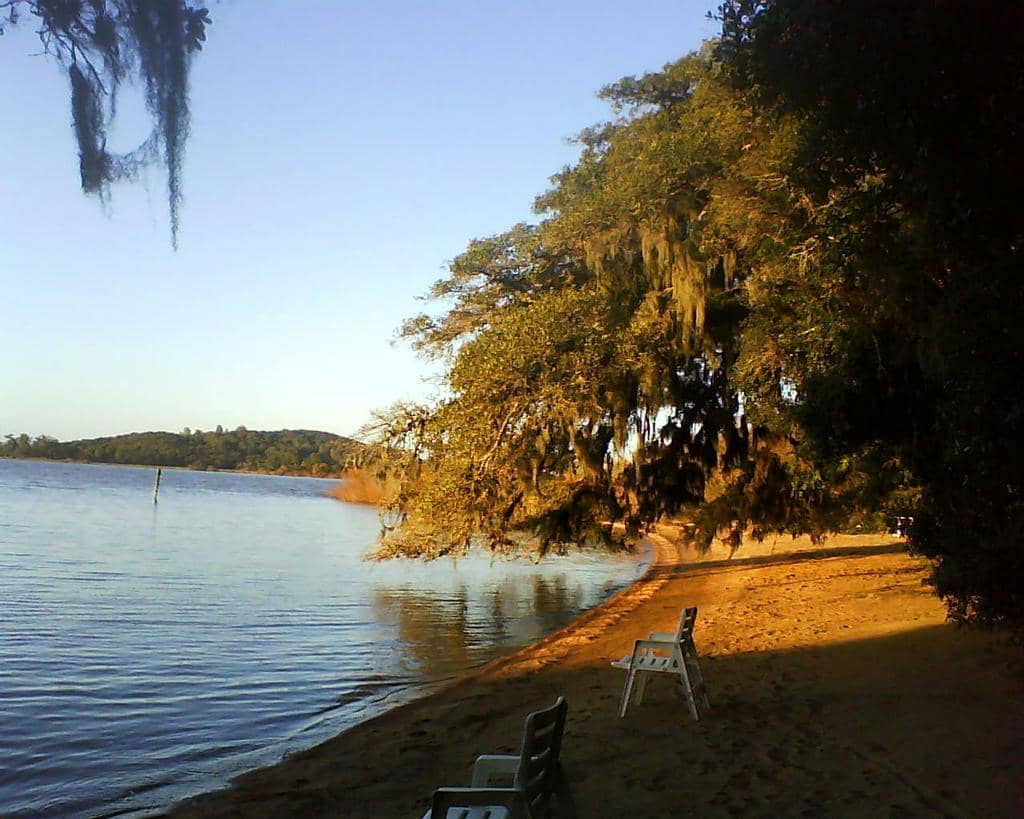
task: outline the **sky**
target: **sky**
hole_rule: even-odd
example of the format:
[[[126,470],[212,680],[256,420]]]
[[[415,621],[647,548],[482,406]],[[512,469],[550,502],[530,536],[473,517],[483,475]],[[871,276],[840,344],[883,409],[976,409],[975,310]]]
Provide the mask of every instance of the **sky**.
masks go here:
[[[431,367],[393,337],[402,320],[430,308],[420,298],[470,241],[533,220],[532,201],[579,151],[566,138],[612,115],[595,91],[623,76],[655,71],[716,34],[706,15],[716,0],[339,3],[335,0],[223,0],[209,4],[214,24],[192,70],[192,127],[185,160],[179,250],[171,250],[163,172],[150,168],[141,184],[117,186],[107,206],[81,193],[65,73],[40,51],[29,21],[0,38],[3,116],[0,127],[0,313],[0,434],[50,435],[65,440],[147,430],[304,428],[352,435],[379,409],[399,400],[427,400],[437,392]],[[127,149],[141,141],[150,130],[136,90],[126,90],[111,148]]]

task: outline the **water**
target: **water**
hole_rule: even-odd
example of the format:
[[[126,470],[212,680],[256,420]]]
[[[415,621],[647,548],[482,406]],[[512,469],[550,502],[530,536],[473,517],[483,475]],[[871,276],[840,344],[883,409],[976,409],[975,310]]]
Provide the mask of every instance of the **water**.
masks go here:
[[[164,470],[158,505],[152,503],[155,469],[0,460],[0,816],[145,816],[191,794],[224,786],[232,776],[304,748],[554,630],[635,578],[641,567],[633,557],[555,557],[540,564],[493,562],[483,555],[457,561],[367,563],[361,559],[379,531],[376,511],[327,498],[332,482],[312,479]]]

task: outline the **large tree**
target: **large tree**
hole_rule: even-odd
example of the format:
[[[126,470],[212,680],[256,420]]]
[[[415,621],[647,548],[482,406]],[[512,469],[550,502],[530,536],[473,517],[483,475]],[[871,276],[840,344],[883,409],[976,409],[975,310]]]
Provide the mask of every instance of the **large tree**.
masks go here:
[[[79,152],[82,190],[106,198],[113,182],[134,179],[142,166],[161,160],[166,169],[172,243],[177,244],[182,187],[181,179],[185,145],[189,130],[189,71],[193,54],[201,49],[210,20],[206,9],[188,0],[2,0],[0,10],[9,25],[29,19],[36,27],[44,52],[55,58],[69,75],[72,118]],[[118,93],[125,80],[138,81],[144,89],[146,105],[154,123],[151,134],[134,150],[118,155],[108,149],[107,134],[116,116]]]
[[[541,224],[473,243],[431,294],[443,303],[440,316],[415,318],[405,329],[421,348],[448,361],[444,401],[393,429],[391,452],[410,470],[399,500],[412,522],[440,529],[452,548],[484,535],[493,545],[514,541],[517,531],[541,534],[540,542],[587,539],[601,521],[621,519],[634,529],[682,509],[693,515],[704,535],[735,527],[817,534],[890,514],[912,515],[911,546],[935,560],[937,588],[955,618],[992,622],[1020,621],[1024,607],[1024,424],[1022,243],[1024,220],[1014,202],[1024,163],[1020,148],[1024,103],[1024,6],[947,0],[919,4],[738,0],[721,5],[721,41],[654,74],[623,80],[604,89],[615,119],[581,133],[581,156],[537,202]]]
[[[792,414],[821,462],[836,463],[873,451],[898,461],[920,488],[920,498],[909,500],[912,547],[935,559],[937,585],[954,617],[994,622],[1019,621],[1024,615],[1024,369],[1024,293],[1022,289],[1024,220],[1016,202],[1024,168],[1024,5],[1014,3],[943,0],[921,3],[732,0],[722,5],[723,35],[718,54],[734,85],[766,116],[801,123],[796,148],[782,176],[805,217],[773,275],[764,277],[754,309],[763,338],[767,330],[801,397]]]
[[[756,488],[777,479],[777,453],[768,445],[756,456],[730,373],[745,307],[738,248],[731,238],[707,228],[703,214],[730,158],[738,156],[757,123],[718,77],[708,54],[685,58],[657,75],[623,80],[601,92],[616,112],[616,121],[581,133],[581,159],[554,178],[555,186],[536,202],[543,222],[472,243],[430,294],[444,306],[440,316],[418,316],[403,331],[422,351],[448,361],[445,398],[434,408],[385,418],[380,426],[383,462],[398,463],[408,476],[398,501],[410,522],[393,542],[414,551],[463,549],[478,536],[494,546],[522,545],[523,534],[534,534],[542,550],[557,542],[608,540],[608,522],[622,520],[631,531],[713,496],[716,502],[701,511],[704,541],[737,518],[757,519]]]

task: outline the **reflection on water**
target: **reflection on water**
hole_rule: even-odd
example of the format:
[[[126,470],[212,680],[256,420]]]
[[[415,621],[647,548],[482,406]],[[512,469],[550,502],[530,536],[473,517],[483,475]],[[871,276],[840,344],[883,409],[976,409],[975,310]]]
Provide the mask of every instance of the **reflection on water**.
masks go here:
[[[504,578],[482,595],[472,595],[468,586],[462,583],[442,597],[430,591],[412,588],[376,587],[373,598],[374,612],[378,623],[395,625],[405,671],[428,680],[445,679],[467,669],[477,667],[495,656],[494,645],[510,648],[523,645],[566,624],[576,612],[583,610],[586,596],[582,584],[569,585],[565,573],[552,577]]]
[[[467,587],[463,584],[443,599],[437,599],[427,592],[405,589],[377,588],[374,593],[373,606],[376,619],[383,624],[394,624],[397,630],[397,642],[401,647],[402,661],[409,671],[430,680],[444,679],[459,669],[475,666],[470,647],[477,644],[470,617]]]
[[[155,469],[0,461],[0,816],[148,815],[187,795],[224,785],[230,777],[313,743],[556,628],[637,576],[638,565],[628,557],[557,557],[541,564],[499,563],[480,555],[451,562],[366,563],[361,559],[378,530],[374,510],[341,504],[325,496],[332,484],[320,480],[164,470],[158,506],[151,503]]]

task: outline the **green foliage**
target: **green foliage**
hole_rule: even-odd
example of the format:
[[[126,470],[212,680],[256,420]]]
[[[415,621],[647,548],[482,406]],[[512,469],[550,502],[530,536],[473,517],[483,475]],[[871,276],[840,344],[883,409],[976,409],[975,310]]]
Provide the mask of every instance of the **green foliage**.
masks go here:
[[[271,432],[249,431],[242,427],[233,432],[190,432],[186,427],[182,434],[163,432],[134,433],[113,437],[61,442],[45,436],[33,439],[26,435],[8,435],[5,442],[0,444],[0,457],[37,458],[105,463],[187,467],[194,469],[219,469],[319,476],[338,475],[360,454],[361,446],[357,441],[328,433],[303,430],[286,430]]]
[[[13,25],[26,13],[35,20],[44,52],[55,57],[68,72],[71,89],[71,109],[80,160],[82,190],[106,199],[112,182],[136,178],[141,168],[162,158],[166,169],[172,240],[176,245],[182,196],[181,172],[189,125],[188,82],[192,55],[201,49],[210,20],[207,9],[183,0],[9,0],[0,3],[0,12]],[[137,79],[145,89],[145,102],[154,122],[152,133],[137,149],[118,156],[107,149],[107,134],[114,122],[119,88],[125,79]]]
[[[448,308],[439,317],[417,316],[402,331],[419,350],[448,362],[445,399],[430,408],[399,407],[368,431],[383,469],[405,478],[395,505],[406,517],[404,526],[390,536],[386,554],[445,554],[482,542],[497,550],[534,545],[542,551],[571,542],[609,543],[612,521],[624,521],[629,532],[702,501],[708,479],[718,469],[735,467],[750,455],[750,433],[728,375],[747,301],[737,286],[736,250],[705,230],[702,217],[724,153],[740,154],[749,113],[735,104],[734,94],[715,79],[716,70],[706,55],[685,58],[660,75],[624,81],[603,91],[620,115],[618,121],[580,135],[585,147],[579,165],[564,170],[536,206],[548,216],[538,227],[520,225],[505,234],[473,242],[429,294]],[[732,522],[715,519],[715,528]]]

